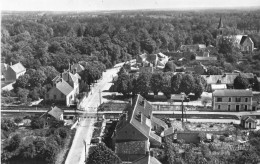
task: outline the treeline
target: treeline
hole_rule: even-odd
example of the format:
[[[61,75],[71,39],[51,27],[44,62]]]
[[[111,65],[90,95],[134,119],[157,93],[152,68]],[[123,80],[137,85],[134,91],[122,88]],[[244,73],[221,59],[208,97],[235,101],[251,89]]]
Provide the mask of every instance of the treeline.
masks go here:
[[[145,97],[152,91],[156,96],[159,92],[165,93],[163,94],[168,98],[170,98],[171,94],[179,94],[183,92],[187,95],[191,93],[194,93],[196,99],[199,98],[203,91],[205,91],[206,85],[206,81],[200,75],[194,74],[183,74],[179,73],[175,74],[172,72],[158,72],[156,73],[142,72],[138,75],[129,73],[122,67],[118,74],[118,78],[114,85],[116,91],[123,94],[125,96],[140,94]]]
[[[210,12],[192,12],[170,11],[168,12],[134,12],[103,14],[92,14],[87,13],[73,14],[58,14],[46,13],[42,15],[37,15],[37,13],[31,13],[7,14],[2,16],[1,41],[1,46],[2,62],[11,63],[17,63],[19,60],[27,68],[31,68],[35,69],[41,66],[52,66],[60,72],[64,69],[68,68],[69,62],[88,61],[91,57],[105,64],[107,69],[116,63],[128,60],[135,57],[142,52],[146,52],[151,53],[159,51],[173,51],[178,49],[181,44],[197,44],[197,43],[215,46],[218,22],[221,15],[227,30],[227,34],[239,34],[244,33],[254,35],[255,31],[259,31],[259,21],[260,23],[259,11],[240,11],[224,12],[220,11]],[[259,48],[259,38],[253,39],[256,41],[255,46]]]

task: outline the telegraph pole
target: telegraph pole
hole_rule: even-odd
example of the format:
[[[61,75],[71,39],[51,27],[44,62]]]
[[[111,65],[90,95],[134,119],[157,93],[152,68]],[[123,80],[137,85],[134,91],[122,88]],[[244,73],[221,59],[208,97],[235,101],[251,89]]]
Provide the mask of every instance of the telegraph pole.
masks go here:
[[[100,106],[102,101],[101,100],[101,90],[99,90],[99,94],[100,104]]]
[[[184,121],[184,114],[183,111],[184,113],[183,108],[183,99],[182,101],[182,124]]]

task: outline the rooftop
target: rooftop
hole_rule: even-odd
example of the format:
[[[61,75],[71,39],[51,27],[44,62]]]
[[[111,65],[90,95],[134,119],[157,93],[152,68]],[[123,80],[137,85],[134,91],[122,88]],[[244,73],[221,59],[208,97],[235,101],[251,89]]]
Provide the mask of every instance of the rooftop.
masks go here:
[[[10,68],[14,70],[14,72],[19,73],[27,70],[26,69],[20,62],[16,64],[10,66]]]
[[[251,90],[243,90],[229,89],[225,89],[223,90],[217,90],[213,92],[213,97],[215,96],[230,97],[252,97],[253,95]]]

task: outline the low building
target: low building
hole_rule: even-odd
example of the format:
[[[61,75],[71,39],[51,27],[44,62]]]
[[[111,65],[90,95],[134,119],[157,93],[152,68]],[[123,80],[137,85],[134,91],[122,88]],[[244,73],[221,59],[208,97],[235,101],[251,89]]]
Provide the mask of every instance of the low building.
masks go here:
[[[55,106],[56,107],[52,107],[50,111],[49,110],[48,114],[53,117],[57,120],[63,120],[63,115],[64,111],[61,109]]]
[[[213,92],[212,99],[212,104],[213,110],[224,111],[235,111],[237,112],[242,111],[251,111],[252,109],[252,99],[253,95],[251,90],[236,90],[227,89],[223,90],[217,90]]]
[[[222,90],[227,89],[227,88],[226,84],[212,84],[211,87],[210,92],[214,92],[216,90]]]
[[[256,118],[253,116],[242,116],[241,120],[241,124],[240,124],[243,128],[248,129],[255,129],[257,124]]]
[[[160,120],[155,118],[152,114],[152,105],[140,95],[136,95],[138,96],[133,100],[133,103],[130,103],[123,112],[118,122],[114,133],[112,138],[115,144],[115,152],[121,159],[123,161],[133,162],[134,161],[141,158],[146,157],[151,145],[152,146],[160,146],[162,141],[161,137],[156,134],[154,130],[160,126],[160,127],[164,128],[168,128],[167,125]]]
[[[26,70],[26,69],[19,61],[19,63],[12,65],[13,64],[9,65],[11,66],[7,65],[7,69],[6,69],[4,77],[6,82],[15,82],[19,77],[20,76],[25,74]]]

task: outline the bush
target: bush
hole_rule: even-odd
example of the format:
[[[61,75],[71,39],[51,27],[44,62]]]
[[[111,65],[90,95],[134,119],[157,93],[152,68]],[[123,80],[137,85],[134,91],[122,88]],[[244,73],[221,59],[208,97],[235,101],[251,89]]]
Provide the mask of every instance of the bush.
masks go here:
[[[68,129],[63,127],[62,127],[58,129],[59,136],[63,139],[67,138],[67,137],[69,134]]]
[[[21,123],[23,119],[19,117],[16,117],[14,120],[14,122],[18,124],[19,123]]]
[[[220,141],[224,142],[225,140],[225,136],[220,136],[219,139]]]
[[[212,123],[209,127],[211,128],[215,126],[213,125]]]
[[[44,120],[40,118],[34,117],[31,121],[31,127],[34,129],[40,129],[44,127]]]
[[[201,124],[198,124],[197,127],[201,127]]]
[[[226,131],[223,135],[226,137],[229,137],[230,133],[231,132]]]
[[[21,136],[17,134],[15,135],[11,138],[9,142],[8,149],[10,151],[16,150],[19,146],[21,141]]]

